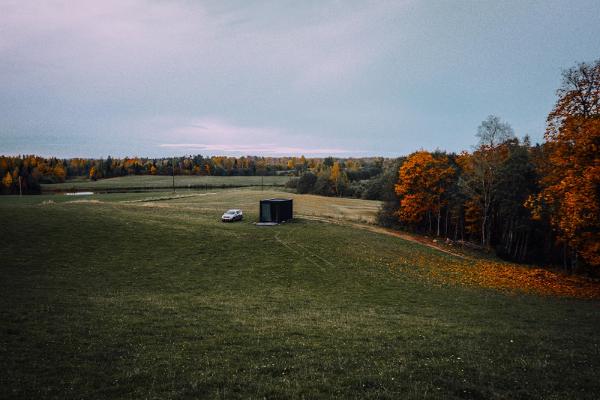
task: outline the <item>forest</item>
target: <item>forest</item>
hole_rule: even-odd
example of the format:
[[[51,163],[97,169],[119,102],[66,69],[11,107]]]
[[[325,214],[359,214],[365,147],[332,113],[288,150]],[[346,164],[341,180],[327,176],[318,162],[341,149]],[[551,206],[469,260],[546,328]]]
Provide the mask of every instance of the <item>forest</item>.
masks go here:
[[[563,72],[563,83],[557,91],[557,102],[547,118],[545,142],[533,145],[528,137],[518,138],[509,123],[492,114],[482,122],[476,133],[477,142],[470,152],[453,153],[419,150],[407,156],[393,159],[380,157],[352,158],[263,157],[191,156],[152,159],[148,158],[65,159],[47,158],[32,155],[0,157],[0,172],[3,194],[39,194],[41,183],[58,183],[74,177],[86,177],[92,180],[129,175],[214,175],[218,176],[289,175],[288,187],[301,193],[380,200],[384,201],[379,217],[379,224],[438,237],[482,250],[493,251],[502,258],[519,262],[556,265],[568,272],[595,273],[600,265],[600,60],[590,63],[581,63]]]

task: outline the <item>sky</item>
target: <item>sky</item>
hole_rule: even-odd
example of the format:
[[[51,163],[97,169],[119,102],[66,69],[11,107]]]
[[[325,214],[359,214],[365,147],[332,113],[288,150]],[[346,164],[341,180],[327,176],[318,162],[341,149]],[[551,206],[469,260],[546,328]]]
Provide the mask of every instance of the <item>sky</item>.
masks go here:
[[[0,154],[36,154],[44,156],[73,157],[205,155],[378,156],[395,157],[421,149],[468,150],[476,142],[477,126],[491,113],[511,124],[517,136],[529,135],[534,142],[542,142],[546,116],[554,105],[563,69],[600,58],[600,0],[491,1],[413,0],[379,1],[276,1],[38,0],[0,0]]]

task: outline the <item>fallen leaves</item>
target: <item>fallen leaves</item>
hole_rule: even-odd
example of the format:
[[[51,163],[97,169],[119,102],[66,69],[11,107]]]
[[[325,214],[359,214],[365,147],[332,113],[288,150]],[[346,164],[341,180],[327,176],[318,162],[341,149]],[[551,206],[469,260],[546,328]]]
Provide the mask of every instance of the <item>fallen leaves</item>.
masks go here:
[[[455,284],[474,285],[496,289],[544,295],[596,299],[600,299],[600,282],[579,276],[570,275],[545,269],[531,267],[515,264],[485,260],[477,260],[461,261],[439,265],[429,270],[432,277],[443,282]]]

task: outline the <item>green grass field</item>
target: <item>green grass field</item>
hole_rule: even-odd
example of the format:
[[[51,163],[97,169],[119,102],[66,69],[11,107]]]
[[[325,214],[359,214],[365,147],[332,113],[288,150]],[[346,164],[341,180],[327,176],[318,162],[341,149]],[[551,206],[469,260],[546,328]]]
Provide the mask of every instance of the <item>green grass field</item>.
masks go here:
[[[297,220],[274,227],[255,227],[259,198],[291,195],[271,191],[219,190],[206,193],[127,193],[74,197],[58,195],[0,197],[0,293],[0,398],[316,398],[497,399],[597,399],[600,392],[600,301],[541,296],[447,283],[431,277],[430,271],[458,262],[455,257],[403,239],[338,224],[315,221],[311,217],[370,222],[379,206],[376,202],[294,195]],[[239,223],[219,223],[220,214],[229,207],[243,207],[246,219]]]
[[[93,181],[83,178],[79,178],[68,180],[64,183],[52,184],[43,184],[41,189],[45,192],[56,191],[104,191],[111,190],[115,191],[153,189],[168,189],[172,187],[173,179],[171,176],[162,176],[140,175],[138,176],[127,176]],[[289,180],[289,176],[175,176],[175,186],[178,188],[223,188],[257,186],[282,186]]]

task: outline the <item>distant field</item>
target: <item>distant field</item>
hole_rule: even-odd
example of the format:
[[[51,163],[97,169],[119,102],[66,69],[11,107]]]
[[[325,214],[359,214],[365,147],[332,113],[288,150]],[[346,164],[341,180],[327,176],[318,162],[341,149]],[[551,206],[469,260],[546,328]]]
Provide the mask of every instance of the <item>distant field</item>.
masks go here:
[[[139,176],[128,176],[104,179],[93,181],[86,179],[78,178],[57,184],[42,184],[42,191],[48,191],[89,190],[94,191],[144,189],[152,189],[171,188],[173,183],[173,178],[170,176],[161,176],[141,175]],[[263,185],[268,186],[283,186],[290,178],[286,176],[227,176],[223,177],[219,176],[175,176],[175,186],[178,188],[213,188],[236,187],[259,186]]]
[[[193,192],[118,193],[75,197],[57,195],[0,197],[0,233],[4,239],[0,251],[0,398],[289,398],[468,399],[596,399],[600,389],[600,301],[529,294],[525,286],[523,291],[496,290],[479,285],[479,281],[452,279],[459,275],[469,278],[471,269],[481,268],[477,260],[465,260],[401,238],[357,228],[349,224],[372,221],[379,202],[297,195],[271,190],[228,189]],[[259,198],[293,196],[297,221],[273,227],[255,227]],[[218,218],[226,208],[243,207],[246,219],[239,223],[222,224]]]

